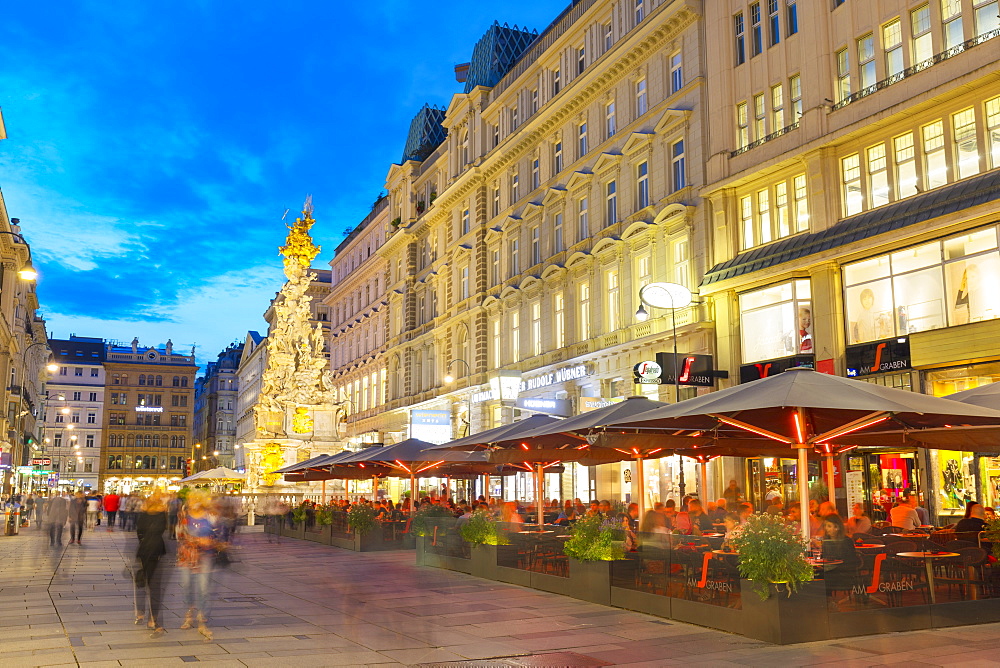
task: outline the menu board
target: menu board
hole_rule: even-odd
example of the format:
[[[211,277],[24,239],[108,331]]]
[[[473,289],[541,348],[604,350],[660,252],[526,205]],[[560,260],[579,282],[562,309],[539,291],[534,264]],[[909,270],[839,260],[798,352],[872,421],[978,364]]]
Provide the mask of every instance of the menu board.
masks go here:
[[[864,486],[863,471],[848,471],[846,474],[846,494],[848,510],[848,514],[851,515],[851,510],[856,503],[864,504]]]

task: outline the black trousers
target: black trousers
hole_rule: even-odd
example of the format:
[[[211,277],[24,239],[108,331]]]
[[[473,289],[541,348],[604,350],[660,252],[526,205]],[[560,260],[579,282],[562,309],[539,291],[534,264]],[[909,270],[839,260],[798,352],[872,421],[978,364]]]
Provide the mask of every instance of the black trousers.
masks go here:
[[[64,529],[64,524],[60,523],[50,522],[48,528],[50,545],[62,545],[62,540]]]
[[[139,559],[142,569],[145,582],[145,595],[148,606],[148,611],[151,619],[159,626],[162,595],[162,574],[158,568],[160,556]],[[138,595],[142,596],[142,589]]]
[[[83,529],[84,525],[84,521],[74,521],[70,523],[71,543],[75,540],[79,541],[82,537]]]

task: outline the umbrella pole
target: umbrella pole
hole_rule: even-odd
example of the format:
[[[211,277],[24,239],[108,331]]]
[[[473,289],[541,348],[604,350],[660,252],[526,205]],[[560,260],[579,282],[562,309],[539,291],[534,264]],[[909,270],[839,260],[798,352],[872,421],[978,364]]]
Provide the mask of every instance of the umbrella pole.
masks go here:
[[[378,489],[377,476],[373,474],[372,479],[373,483],[372,498],[373,503],[377,502],[378,496]]]
[[[410,489],[411,493],[410,500],[410,512],[411,518],[415,515],[416,505],[416,491],[415,476],[411,471],[410,482]]]
[[[642,456],[636,455],[636,484],[637,492],[636,496],[638,505],[639,519],[640,523],[644,516],[645,496],[645,483]]]
[[[541,532],[544,526],[542,505],[543,501],[543,492],[542,488],[544,476],[542,464],[537,462],[536,467],[537,472],[536,495],[536,506],[538,526],[538,531]]]
[[[322,482],[321,489],[321,505],[325,505],[326,503],[326,495],[325,490],[326,486],[326,482],[325,478]]]
[[[803,539],[808,542],[811,537],[810,530],[808,476],[807,446],[804,444],[796,444],[798,451],[798,463],[797,467],[798,489],[800,509],[800,517],[801,531]]]
[[[703,504],[707,509],[707,505],[710,500],[710,497],[707,484],[707,462],[705,461],[700,462],[701,492],[703,496]]]
[[[489,504],[490,498],[490,475],[488,474],[484,474],[484,486],[483,495],[485,499],[487,504]]]
[[[827,475],[828,497],[829,502],[836,507],[835,482],[834,462],[832,453],[828,453],[826,456],[827,460]]]

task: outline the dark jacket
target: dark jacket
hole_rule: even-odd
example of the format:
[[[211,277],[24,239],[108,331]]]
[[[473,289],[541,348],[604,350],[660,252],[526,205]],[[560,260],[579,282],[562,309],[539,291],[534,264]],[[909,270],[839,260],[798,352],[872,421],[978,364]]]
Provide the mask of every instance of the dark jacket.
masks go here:
[[[54,524],[58,526],[64,525],[67,522],[69,505],[67,499],[61,496],[54,496],[46,503],[44,518],[45,522]]]
[[[86,513],[87,503],[85,499],[74,496],[69,501],[68,518],[71,523],[85,523],[86,519]]]
[[[139,541],[137,555],[138,559],[155,559],[167,553],[163,535],[167,527],[167,516],[165,512],[150,513],[142,512],[137,515],[136,526],[136,531]]]

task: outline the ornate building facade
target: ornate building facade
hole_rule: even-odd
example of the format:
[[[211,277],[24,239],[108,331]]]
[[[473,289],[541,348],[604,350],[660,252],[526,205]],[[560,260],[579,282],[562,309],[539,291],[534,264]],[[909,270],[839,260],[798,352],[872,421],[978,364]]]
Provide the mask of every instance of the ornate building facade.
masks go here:
[[[203,445],[204,459],[195,462],[195,471],[220,466],[232,468],[234,463],[237,425],[236,420],[239,391],[237,370],[245,344],[241,342],[230,346],[219,354],[216,361],[208,363],[205,374],[197,379],[195,385],[194,437],[196,442]]]

